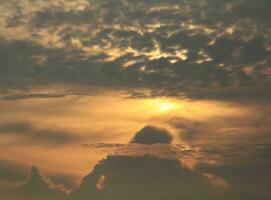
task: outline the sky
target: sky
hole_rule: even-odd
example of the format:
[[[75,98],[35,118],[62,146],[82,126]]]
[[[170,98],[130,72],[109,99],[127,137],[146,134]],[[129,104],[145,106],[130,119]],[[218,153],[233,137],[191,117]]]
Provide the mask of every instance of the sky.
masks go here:
[[[11,200],[159,200],[170,199],[205,200],[235,200],[239,199],[258,200],[269,200],[271,196],[269,189],[271,182],[271,103],[271,0],[45,0],[0,0],[0,199]]]

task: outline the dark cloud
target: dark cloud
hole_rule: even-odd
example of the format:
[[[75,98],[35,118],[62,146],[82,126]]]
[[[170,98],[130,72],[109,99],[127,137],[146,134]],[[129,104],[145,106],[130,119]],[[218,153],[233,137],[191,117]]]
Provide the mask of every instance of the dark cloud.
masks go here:
[[[112,149],[117,148],[125,146],[125,144],[121,144],[113,143],[115,144],[111,143],[113,144],[103,143],[96,143],[94,144],[83,144],[82,147],[87,148],[96,148],[101,149],[99,148],[104,149],[104,148],[107,149],[105,148]]]
[[[167,130],[152,126],[148,125],[150,126],[146,126],[137,132],[133,138],[131,142],[131,143],[146,144],[152,144],[161,143],[170,144],[172,140],[172,136],[170,134]]]
[[[57,200],[64,199],[65,195],[65,190],[59,186],[56,186],[42,175],[39,170],[36,166],[32,166],[30,172],[29,176],[26,182],[18,186],[15,190],[20,197],[31,199],[44,199]]]
[[[183,198],[190,199],[227,199],[246,198],[255,199],[259,198],[268,200],[270,197],[268,187],[271,180],[270,173],[267,172],[270,165],[270,159],[268,159],[270,152],[270,145],[265,145],[223,145],[212,147],[209,145],[200,145],[192,147],[189,149],[176,146],[175,153],[182,162],[182,166],[179,161],[148,156],[129,156],[117,155],[109,156],[97,164],[94,168],[92,172],[83,178],[80,186],[71,193],[70,199],[87,199],[90,197],[108,199],[139,199],[164,199],[170,197],[172,199],[179,199]],[[185,158],[194,159],[197,163],[193,172],[184,168],[185,163]]]
[[[24,1],[14,8],[8,4],[6,23],[8,30],[24,26],[30,36],[23,40],[7,39],[6,35],[2,36],[0,43],[1,67],[0,65],[1,89],[30,88],[40,86],[47,87],[52,85],[71,86],[79,86],[90,89],[97,87],[129,90],[137,88],[151,90],[152,95],[183,96],[198,99],[229,99],[252,98],[269,99],[270,81],[270,24],[269,20],[270,12],[270,4],[268,0],[258,1],[254,0],[220,1],[207,0],[177,1],[141,1],[119,0],[115,1],[107,0],[102,2],[98,1],[93,1],[78,10],[76,6],[67,9],[68,4],[57,4],[37,7],[30,13],[22,9]],[[44,5],[39,0],[28,5]],[[40,42],[50,40],[45,44]]]
[[[21,94],[9,95],[0,97],[1,99],[6,100],[18,100],[32,98],[30,99],[35,98],[61,98],[67,96],[63,94],[50,94],[36,93],[32,93],[30,94]]]
[[[269,171],[271,166],[270,162],[268,163],[258,163],[252,162],[254,163],[243,165],[239,165],[235,166],[226,164],[219,166],[210,166],[203,165],[199,167],[202,172],[214,174],[226,178],[228,182],[232,189],[224,196],[228,196],[228,198],[233,199],[238,196],[240,199],[243,198],[254,200],[255,199],[270,199],[271,195],[270,194],[269,187],[271,183],[271,175]]]
[[[21,189],[22,184],[23,182],[25,186],[26,178],[27,176],[29,180],[31,176],[32,177],[36,175],[33,175],[34,168],[37,171],[35,172],[39,174],[39,179],[44,179],[44,182],[49,185],[53,187],[57,186],[58,187],[62,190],[67,190],[64,188],[70,189],[76,187],[76,183],[75,179],[76,179],[73,175],[64,173],[47,173],[47,178],[44,178],[44,176],[40,174],[40,173],[37,167],[32,167],[32,169],[30,175],[29,174],[29,165],[22,164],[14,161],[8,160],[0,160],[0,191],[1,191],[5,189],[12,191],[18,187],[15,186],[20,186]],[[8,191],[4,191],[3,193],[7,192]],[[0,194],[0,198],[2,197]]]
[[[17,141],[15,138],[15,143],[27,143],[35,141],[36,142],[40,144],[51,145],[55,145],[68,144],[78,142],[80,142],[82,138],[80,136],[64,131],[45,128],[44,129],[35,127],[31,124],[26,122],[20,122],[18,123],[12,123],[0,124],[0,135],[7,135],[16,136],[18,137]]]
[[[0,160],[0,182],[5,182],[9,183],[16,182],[24,180],[27,174],[27,166],[25,166],[15,162],[7,160]]]
[[[171,160],[164,160],[153,157],[140,157],[118,156],[109,156],[96,165],[93,171],[88,175],[84,177],[80,186],[71,195],[71,199],[87,199],[91,198],[114,199],[165,199],[165,198],[178,199],[182,198],[194,200],[199,198],[204,199],[212,199],[212,196],[204,182],[198,175],[188,170],[184,169],[180,166],[179,162]]]
[[[79,186],[75,188],[72,192],[66,195],[63,187],[56,185],[43,176],[37,167],[33,166],[27,179],[19,184],[9,183],[13,187],[4,187],[0,184],[0,191],[4,190],[0,197],[16,198],[27,199],[35,199],[57,200],[62,199],[75,200],[82,200],[91,198],[98,199],[165,199],[170,197],[172,199],[179,199],[183,198],[192,200],[203,199],[226,199],[247,198],[253,200],[259,198],[264,200],[268,200],[270,197],[269,187],[271,179],[269,171],[271,150],[270,145],[222,145],[218,146],[203,145],[191,146],[190,148],[175,144],[174,153],[178,156],[178,160],[173,159],[159,158],[155,156],[141,155],[109,155],[98,163],[90,173],[83,178]],[[184,167],[186,159],[195,160],[197,165],[192,171]]]

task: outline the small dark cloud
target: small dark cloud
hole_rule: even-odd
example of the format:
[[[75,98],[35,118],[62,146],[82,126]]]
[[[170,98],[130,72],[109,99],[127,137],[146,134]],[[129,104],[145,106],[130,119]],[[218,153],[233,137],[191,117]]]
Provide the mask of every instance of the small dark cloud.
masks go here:
[[[82,147],[87,148],[91,148],[106,149],[112,149],[126,146],[126,144],[109,143],[108,143],[97,143],[93,144],[83,144]]]
[[[17,123],[12,123],[0,124],[0,135],[11,135],[19,137],[18,141],[15,138],[15,142],[22,143],[27,142],[25,143],[31,142],[48,145],[55,145],[68,144],[77,142],[81,142],[82,137],[75,134],[70,133],[66,131],[60,130],[56,130],[52,128],[37,128],[31,124],[27,122],[21,122]]]
[[[28,94],[24,93],[22,94],[17,94],[4,96],[0,97],[0,99],[7,100],[18,100],[25,99],[42,98],[61,98],[67,96],[63,94],[54,94],[38,93],[32,93]]]
[[[131,143],[146,144],[154,144],[159,143],[170,144],[172,140],[172,136],[170,134],[167,130],[152,126],[148,125],[143,128],[136,133],[131,142]]]
[[[36,167],[32,167],[31,174],[30,176],[29,175],[29,166],[28,164],[24,164],[9,160],[0,160],[0,189],[1,191],[3,185],[6,185],[10,190],[14,189],[14,186],[19,185],[24,182],[25,184],[26,178],[27,177],[32,177],[33,177],[33,172],[32,172],[35,168],[39,173],[39,171]],[[71,174],[64,173],[58,172],[60,173],[47,173],[46,176],[48,178],[44,178],[44,176],[40,174],[47,183],[48,181],[48,185],[58,185],[60,186],[65,190],[64,188],[70,189],[76,187],[76,178]],[[52,184],[52,182],[54,183],[56,184]],[[0,194],[0,198],[2,197]],[[50,181],[47,180],[52,180]]]

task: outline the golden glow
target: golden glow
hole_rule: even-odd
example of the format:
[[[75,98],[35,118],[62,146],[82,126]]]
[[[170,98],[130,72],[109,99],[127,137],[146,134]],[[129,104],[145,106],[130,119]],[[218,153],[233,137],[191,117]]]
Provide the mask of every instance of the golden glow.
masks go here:
[[[99,190],[103,190],[104,188],[104,182],[106,178],[106,177],[107,176],[103,175],[101,176],[100,176],[96,185],[96,188]]]
[[[81,141],[64,145],[55,145],[42,140],[31,140],[19,134],[6,134],[0,135],[0,142],[4,154],[1,154],[0,159],[11,159],[15,162],[26,164],[33,163],[39,166],[46,172],[55,173],[59,172],[73,175],[78,180],[91,169],[98,162],[107,155],[108,150],[100,149],[96,149],[82,148],[82,144],[108,143],[109,144],[127,144],[138,130],[147,125],[154,125],[168,129],[172,134],[174,138],[174,143],[183,143],[179,139],[179,132],[169,125],[169,121],[174,118],[178,118],[190,121],[198,121],[203,122],[218,116],[242,118],[246,116],[251,116],[251,109],[221,102],[209,101],[191,101],[183,99],[165,98],[125,98],[125,95],[117,93],[103,93],[103,94],[92,96],[67,96],[62,98],[28,99],[17,101],[0,101],[0,111],[1,109],[0,121],[4,124],[15,124],[23,122],[29,123],[34,130],[46,130],[56,132],[62,132],[70,135],[79,136],[84,139]],[[220,134],[225,136],[225,128],[231,127],[227,124],[216,124],[211,127],[216,130],[221,125],[224,129],[219,129]],[[192,167],[194,165],[193,161],[187,160],[181,162]],[[13,141],[21,141],[14,149]]]
[[[154,109],[156,111],[161,112],[163,113],[172,111],[176,109],[177,107],[177,103],[174,102],[169,100],[163,99],[156,99],[152,100],[149,100],[148,104],[150,105],[150,109]]]

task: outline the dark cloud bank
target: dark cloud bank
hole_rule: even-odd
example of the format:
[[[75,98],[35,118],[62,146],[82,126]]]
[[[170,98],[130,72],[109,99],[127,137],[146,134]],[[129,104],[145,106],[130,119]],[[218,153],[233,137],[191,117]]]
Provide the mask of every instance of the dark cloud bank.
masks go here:
[[[154,1],[107,0],[105,1],[89,1],[89,5],[80,10],[65,9],[65,5],[60,4],[43,6],[42,1],[36,1],[35,5],[41,5],[37,9],[27,15],[23,7],[27,1],[18,2],[16,16],[13,11],[8,12],[15,5],[11,3],[2,4],[7,8],[8,15],[4,18],[7,30],[13,30],[19,27],[24,27],[30,36],[24,39],[8,38],[4,33],[0,41],[0,86],[2,91],[8,94],[15,89],[23,92],[32,88],[46,87],[56,85],[67,87],[81,86],[88,90],[98,87],[109,89],[131,89],[150,90],[153,95],[184,96],[191,98],[232,99],[270,99],[270,48],[270,21],[271,5],[269,0],[225,0],[217,1],[213,0],[169,1],[160,0]],[[39,42],[51,40],[57,36],[57,41],[46,44]],[[44,32],[49,33],[45,37]]]
[[[1,184],[1,197],[9,199],[36,200],[79,200],[96,199],[113,200],[117,199],[146,200],[168,199],[207,200],[223,199],[227,200],[244,199],[249,199],[254,200],[258,199],[267,200],[271,198],[268,186],[271,184],[271,174],[267,172],[271,166],[271,162],[265,159],[264,162],[255,162],[252,164],[241,165],[243,164],[226,163],[217,165],[212,165],[205,163],[199,163],[198,167],[192,170],[185,167],[180,161],[173,159],[165,159],[150,155],[135,156],[137,155],[109,155],[98,163],[90,173],[83,178],[79,186],[68,192],[62,185],[57,185],[42,175],[36,166],[32,166],[30,173],[26,181],[21,180],[15,184],[14,179],[9,179],[6,185]],[[160,138],[157,142],[165,141],[164,136],[169,137],[169,133],[155,127],[147,126],[135,134],[135,138],[139,133],[148,136],[153,134],[154,138],[160,133]],[[217,150],[208,148],[201,150],[207,157],[211,154],[215,154],[226,158],[235,151],[241,148],[232,146],[228,151],[222,151],[220,154]],[[255,160],[264,154],[270,152],[270,146],[264,149],[264,146],[259,146],[252,151],[259,151],[253,155]],[[149,144],[149,137],[141,138],[139,143],[148,146],[156,145],[156,141]],[[9,171],[19,172],[18,169],[10,168]],[[15,166],[11,163],[3,162],[7,166]],[[166,140],[165,145],[171,145],[170,141]],[[241,154],[247,152],[244,148]],[[6,171],[8,167],[0,169]],[[134,139],[132,143],[137,143]],[[230,153],[226,156],[225,152]]]

